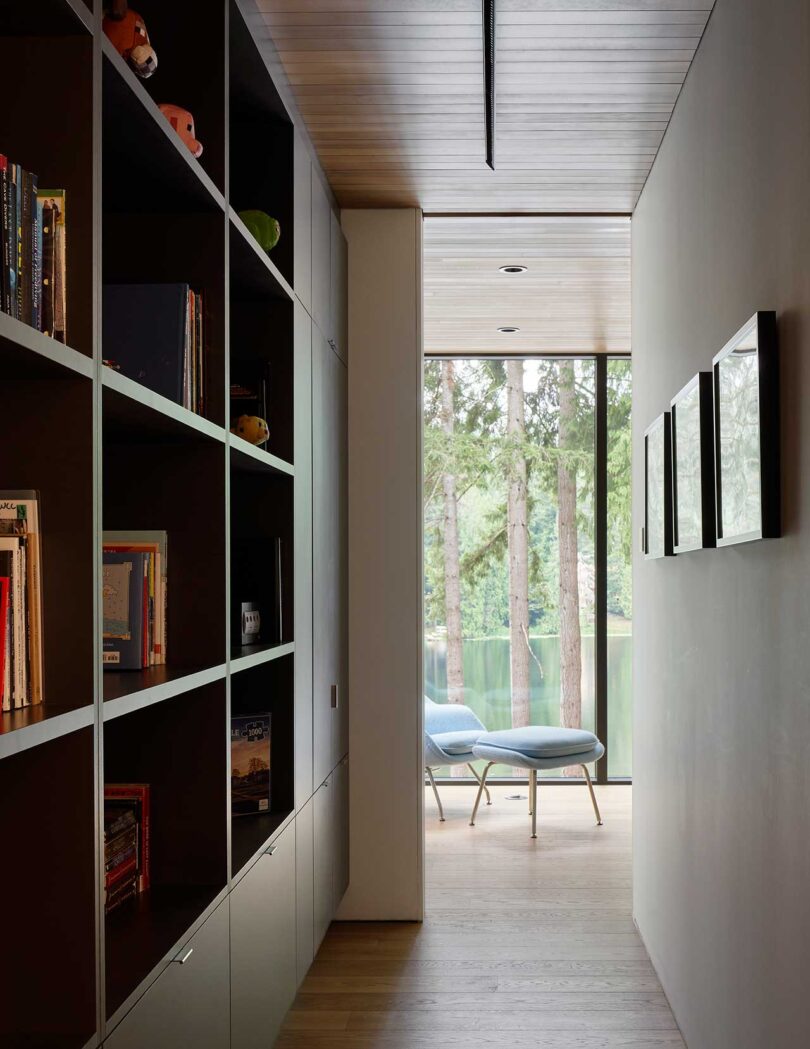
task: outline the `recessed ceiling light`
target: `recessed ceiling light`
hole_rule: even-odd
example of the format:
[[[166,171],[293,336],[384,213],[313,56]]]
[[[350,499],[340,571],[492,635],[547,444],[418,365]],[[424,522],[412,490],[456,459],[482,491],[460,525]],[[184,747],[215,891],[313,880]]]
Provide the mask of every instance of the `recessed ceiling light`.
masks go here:
[[[510,334],[519,332],[521,328],[514,326],[501,326],[497,328],[497,332],[504,334]]]
[[[526,272],[527,267],[522,265],[512,264],[511,265],[507,265],[499,267],[499,272],[506,274],[518,274]]]

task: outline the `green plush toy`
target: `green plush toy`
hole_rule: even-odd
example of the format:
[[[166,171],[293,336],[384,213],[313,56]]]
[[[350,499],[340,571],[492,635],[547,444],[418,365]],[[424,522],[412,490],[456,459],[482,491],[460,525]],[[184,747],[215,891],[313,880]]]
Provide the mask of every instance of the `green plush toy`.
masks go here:
[[[269,252],[275,247],[279,240],[281,232],[279,222],[265,212],[258,210],[246,210],[238,213],[240,218],[258,243],[265,252]]]

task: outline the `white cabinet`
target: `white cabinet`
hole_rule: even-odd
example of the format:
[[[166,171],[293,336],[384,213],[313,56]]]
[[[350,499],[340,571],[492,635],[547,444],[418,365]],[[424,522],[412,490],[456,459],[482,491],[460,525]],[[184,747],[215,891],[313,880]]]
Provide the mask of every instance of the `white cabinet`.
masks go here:
[[[331,229],[332,213],[328,195],[313,165],[311,183],[311,233],[312,255],[312,306],[311,313],[322,334],[328,339],[332,337],[331,306]]]
[[[232,1049],[269,1049],[274,1041],[297,989],[296,962],[296,863],[295,826],[293,822],[276,840],[266,854],[260,857],[231,893],[231,1011]]]
[[[348,252],[347,243],[337,216],[331,213],[330,264],[331,309],[330,311],[331,331],[326,333],[338,355],[346,362],[348,358]]]
[[[192,1046],[196,1049],[228,1049],[230,1043],[229,958],[229,903],[226,899],[212,914],[105,1041],[105,1049],[143,1049],[161,1046]]]
[[[294,136],[294,270],[293,286],[297,296],[309,312],[312,308],[312,165],[309,152],[299,132],[295,131]]]
[[[296,815],[296,914],[297,936],[297,980],[300,985],[313,961],[315,948],[314,912],[314,803],[311,799]]]

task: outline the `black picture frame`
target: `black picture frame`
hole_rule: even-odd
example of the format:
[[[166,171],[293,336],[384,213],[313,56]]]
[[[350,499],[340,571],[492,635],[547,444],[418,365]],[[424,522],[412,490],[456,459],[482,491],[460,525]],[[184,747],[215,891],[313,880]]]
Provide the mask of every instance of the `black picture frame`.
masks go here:
[[[695,375],[671,401],[672,504],[673,508],[673,550],[677,554],[716,546],[716,512],[715,507],[713,374],[708,370]],[[687,470],[699,470],[698,482],[687,486]]]
[[[779,414],[779,369],[775,312],[759,311],[736,333],[713,359],[715,493],[717,546],[725,546],[781,536],[781,498]]]
[[[643,552],[645,559],[650,560],[673,555],[672,519],[672,478],[671,423],[670,412],[666,411],[657,417],[644,432],[644,487],[645,491]]]

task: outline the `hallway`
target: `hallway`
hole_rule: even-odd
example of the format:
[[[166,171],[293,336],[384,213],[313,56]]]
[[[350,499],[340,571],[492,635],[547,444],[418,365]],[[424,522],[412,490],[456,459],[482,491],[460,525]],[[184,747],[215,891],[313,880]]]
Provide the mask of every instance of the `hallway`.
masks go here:
[[[474,793],[472,788],[451,786],[442,791],[447,821],[439,824],[433,794],[426,792],[427,911],[425,924],[333,924],[287,1018],[278,1046],[282,1049],[466,1049],[495,1045],[518,1049],[650,1049],[685,1046],[631,917],[631,789],[618,786],[596,788],[605,826],[596,827],[584,786],[540,787],[538,841],[530,841],[526,801],[508,801],[505,796],[527,788],[493,787],[493,806],[480,809],[476,829],[467,826]]]

